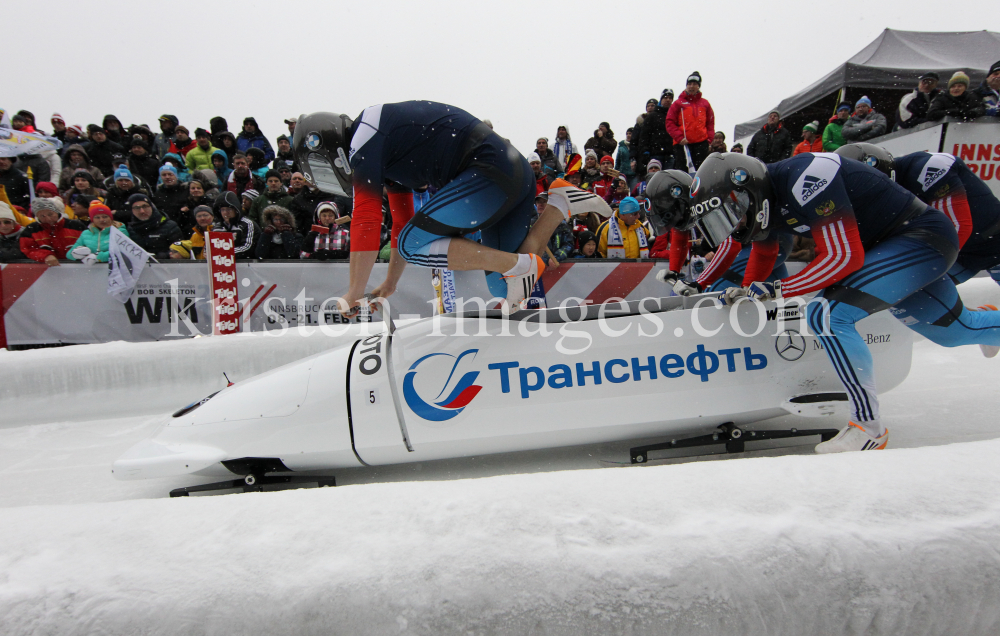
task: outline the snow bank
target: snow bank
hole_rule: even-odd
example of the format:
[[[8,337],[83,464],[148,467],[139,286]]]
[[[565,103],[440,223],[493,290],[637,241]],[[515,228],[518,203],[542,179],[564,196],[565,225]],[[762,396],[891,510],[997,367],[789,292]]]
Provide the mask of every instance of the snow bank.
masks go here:
[[[343,333],[326,334],[314,327],[286,329],[279,336],[257,333],[142,343],[117,342],[3,353],[0,357],[0,427],[53,421],[71,414],[83,414],[88,420],[98,413],[108,417],[165,412],[176,410],[225,386],[224,372],[236,382],[351,341],[366,327],[370,333],[382,332],[381,322],[368,325],[338,326]]]
[[[496,477],[459,481],[398,483],[253,494],[6,509],[0,519],[0,614],[5,633],[116,634],[770,634],[986,634],[1000,631],[1000,473],[996,463],[1000,440],[946,446],[833,456],[801,456]]]

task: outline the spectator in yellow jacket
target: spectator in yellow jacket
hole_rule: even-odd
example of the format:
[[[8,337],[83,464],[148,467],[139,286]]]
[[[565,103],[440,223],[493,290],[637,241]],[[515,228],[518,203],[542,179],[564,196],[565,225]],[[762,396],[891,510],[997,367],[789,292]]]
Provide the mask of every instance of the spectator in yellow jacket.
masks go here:
[[[647,228],[640,221],[640,205],[634,197],[627,197],[620,202],[618,210],[614,215],[600,225],[597,232],[598,240],[598,252],[602,258],[619,259],[649,258],[650,234]]]

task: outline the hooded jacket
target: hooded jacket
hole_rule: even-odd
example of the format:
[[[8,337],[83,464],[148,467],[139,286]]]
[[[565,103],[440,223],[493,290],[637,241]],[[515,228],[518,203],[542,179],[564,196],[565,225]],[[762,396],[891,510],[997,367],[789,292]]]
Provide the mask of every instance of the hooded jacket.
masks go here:
[[[108,139],[121,145],[123,136],[126,133],[126,129],[118,118],[112,114],[107,114],[102,121],[102,126]],[[118,131],[113,131],[108,128],[108,122],[115,122],[118,126]]]
[[[11,204],[20,206],[26,208],[30,203],[30,195],[27,177],[22,172],[12,165],[8,170],[0,173],[0,184],[4,187],[7,198]]]
[[[231,169],[233,168],[233,159],[236,153],[239,151],[236,137],[230,131],[224,131],[218,135],[214,145],[223,151],[227,155],[228,159],[227,167]],[[224,139],[229,139],[232,143],[231,147],[227,148],[224,143]]]
[[[95,183],[100,182],[104,177],[103,173],[97,168],[92,166],[89,153],[81,144],[74,143],[65,148],[63,156],[64,166],[60,174],[58,186],[60,191],[64,191],[72,187],[72,178],[74,173],[79,169],[87,170],[94,177]],[[83,163],[79,166],[74,166],[69,163],[69,153],[74,151],[80,152],[83,157]]]
[[[845,144],[842,134],[843,123],[835,114],[829,121],[822,134],[822,144],[824,152],[833,152],[838,148]]]
[[[237,138],[237,147],[240,152],[246,153],[249,148],[260,148],[264,153],[264,164],[270,164],[275,157],[275,153],[269,142],[262,133],[254,118],[253,117],[244,119],[244,123],[251,123],[256,127],[256,132],[249,136],[245,131],[241,131]]]
[[[177,166],[177,172],[178,180],[183,183],[190,181],[191,175],[187,168],[183,158],[179,154],[167,152],[161,159],[161,167],[168,159],[173,160],[171,164]],[[157,187],[162,183],[158,176],[157,181]]]
[[[159,173],[160,163],[156,157],[150,154],[149,148],[144,146],[146,149],[146,154],[142,156],[138,156],[130,152],[127,158],[127,164],[131,172],[135,175],[140,176],[147,184],[153,184],[157,182],[159,178]],[[153,186],[149,186],[151,190]]]
[[[153,143],[153,150],[158,158],[162,159],[164,155],[168,152],[173,140],[173,131],[169,134],[165,134],[162,132],[156,134]],[[175,130],[179,124],[179,121],[177,117],[172,115],[166,115],[172,123]]]
[[[699,91],[692,95],[683,90],[671,105],[665,120],[666,129],[676,144],[686,138],[689,144],[699,143],[714,139],[715,129],[714,109]]]
[[[302,245],[302,236],[296,232],[295,220],[293,215],[286,210],[280,211],[271,208],[264,211],[261,237],[257,244],[256,251],[257,257],[261,259],[299,259]],[[273,222],[278,215],[282,215],[291,229],[283,232],[273,229]]]
[[[70,204],[75,194],[83,194],[92,197],[99,197],[103,199],[107,197],[107,191],[97,187],[97,183],[93,179],[93,175],[84,169],[80,169],[75,172],[70,182],[70,187],[66,191],[62,192],[62,198],[66,204]],[[77,190],[74,181],[77,176],[81,176],[88,180],[88,188],[83,191]]]
[[[114,222],[113,225],[100,231],[91,223],[80,235],[76,241],[69,249],[66,256],[68,260],[78,260],[73,257],[72,252],[76,247],[83,246],[87,247],[98,257],[98,261],[104,263],[108,262],[109,258],[110,233],[111,227],[116,227],[127,236],[129,236],[127,228],[119,222]]]
[[[220,195],[214,205],[215,224],[212,229],[234,233],[234,252],[238,260],[248,260],[256,257],[256,245],[260,237],[260,227],[243,213],[239,198],[235,193],[227,191]],[[230,222],[222,218],[221,210],[223,206],[231,207],[237,211],[237,217]]]
[[[20,239],[20,250],[29,258],[40,263],[44,262],[47,256],[53,255],[60,259],[66,259],[69,248],[73,246],[86,227],[81,221],[71,220],[61,217],[55,225],[45,225],[38,221],[32,223],[25,227]]]
[[[229,167],[230,159],[226,153],[222,149],[215,148],[211,154],[210,163],[212,163],[212,169],[216,174],[219,184],[226,184],[233,169]],[[214,165],[211,161],[211,158],[216,156],[220,156],[223,161],[223,165],[221,169],[216,169]]]
[[[673,140],[666,127],[666,119],[669,109],[657,104],[651,112],[645,114],[641,128],[641,136],[638,140],[637,154],[636,158],[638,166],[645,168],[651,158],[656,157],[663,159],[672,155],[673,150]],[[637,139],[635,135],[635,129],[633,129],[633,139]]]
[[[145,221],[139,221],[134,215],[128,225],[129,234],[133,241],[156,258],[165,259],[170,257],[170,248],[171,244],[182,239],[182,232],[178,224],[154,207],[151,217]]]

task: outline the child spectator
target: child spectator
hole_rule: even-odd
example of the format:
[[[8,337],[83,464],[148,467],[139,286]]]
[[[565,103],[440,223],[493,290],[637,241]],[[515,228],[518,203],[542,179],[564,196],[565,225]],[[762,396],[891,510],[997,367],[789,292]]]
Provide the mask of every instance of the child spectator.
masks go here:
[[[260,227],[246,216],[235,193],[225,191],[216,201],[214,209],[215,213],[215,221],[213,229],[218,231],[231,232],[234,237],[234,252],[238,260],[245,260],[255,258],[256,244],[260,236]],[[248,191],[244,193],[244,199],[248,192],[254,191]]]
[[[296,232],[294,218],[286,208],[275,205],[271,205],[263,209],[263,226],[261,238],[257,245],[256,252],[257,257],[261,259],[296,259],[300,258],[302,243],[302,236]]]
[[[6,263],[27,258],[21,249],[21,238],[25,228],[18,223],[10,206],[0,201],[0,262]]]
[[[36,220],[24,228],[20,241],[20,249],[30,259],[51,266],[59,266],[59,259],[65,259],[67,252],[87,226],[80,221],[68,219],[63,215],[64,205],[59,197],[42,198],[37,196],[31,207]]]
[[[592,232],[588,231],[583,231],[578,235],[579,249],[573,251],[572,258],[594,259],[599,258],[597,251],[598,244],[596,235]]]
[[[329,201],[325,201],[318,204],[316,208],[314,223],[304,239],[301,257],[303,258],[323,261],[349,258],[349,230],[346,224],[351,220],[347,216],[342,217],[336,203]],[[338,218],[346,219],[345,223],[337,223]]]
[[[90,265],[101,263],[107,263],[109,258],[110,234],[111,227],[116,227],[128,237],[128,230],[123,224],[114,220],[112,210],[102,203],[95,201],[90,204],[89,212],[90,224],[80,235],[77,240],[67,253],[67,259]]]

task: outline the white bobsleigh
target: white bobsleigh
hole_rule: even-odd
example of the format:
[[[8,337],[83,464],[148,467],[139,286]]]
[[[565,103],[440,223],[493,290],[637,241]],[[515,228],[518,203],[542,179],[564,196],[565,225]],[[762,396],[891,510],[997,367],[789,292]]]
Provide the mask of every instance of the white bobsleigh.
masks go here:
[[[817,336],[808,333],[795,304],[751,303],[726,308],[704,295],[653,299],[629,303],[518,312],[508,318],[495,311],[442,315],[359,339],[351,345],[321,353],[236,384],[175,413],[154,437],[135,445],[112,465],[115,478],[129,480],[193,474],[207,476],[240,475],[243,479],[176,490],[171,495],[239,486],[256,489],[265,483],[306,481],[326,483],[323,478],[295,477],[294,471],[332,470],[637,439],[664,438],[664,449],[685,436],[708,434],[733,446],[746,425],[789,413],[810,416],[847,415],[846,396]],[[898,386],[909,372],[912,349],[911,333],[886,311],[857,323],[874,356],[879,392]],[[645,462],[646,452],[633,450],[632,463]]]

